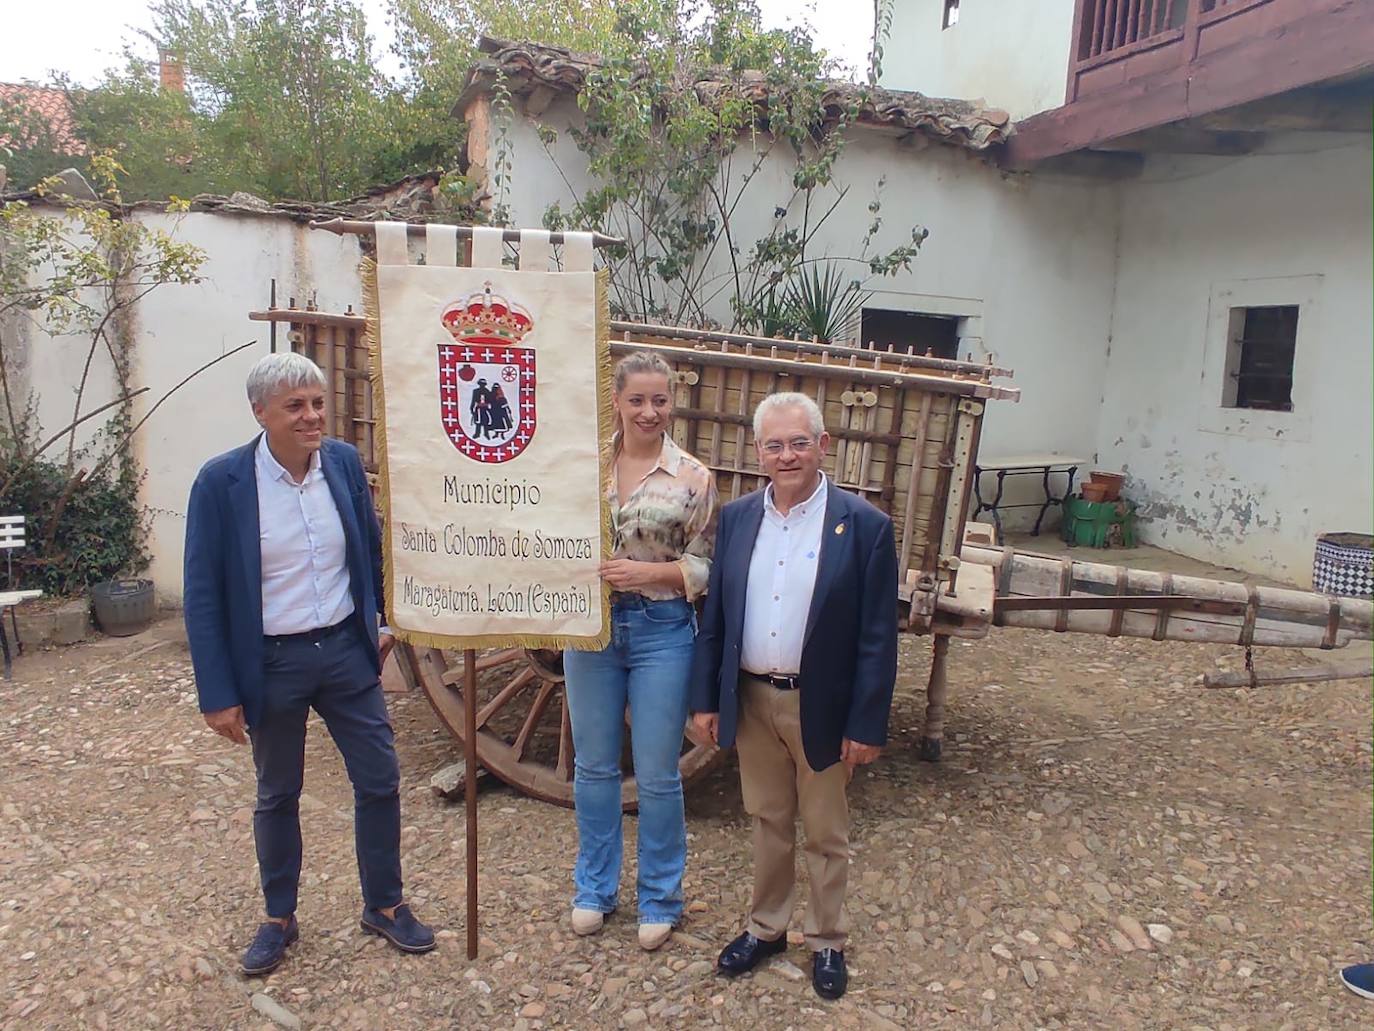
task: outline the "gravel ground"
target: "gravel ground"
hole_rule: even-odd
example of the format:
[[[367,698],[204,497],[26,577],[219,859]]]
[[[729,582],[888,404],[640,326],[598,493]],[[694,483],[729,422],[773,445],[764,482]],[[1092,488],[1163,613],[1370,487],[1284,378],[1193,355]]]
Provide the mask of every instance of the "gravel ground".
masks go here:
[[[247,752],[209,734],[195,713],[189,661],[172,619],[139,636],[23,657],[0,698],[0,1026],[16,1028],[621,1028],[909,1028],[1333,1028],[1371,1026],[1374,1005],[1343,990],[1335,976],[1342,964],[1371,958],[1371,699],[1367,683],[1204,693],[1193,681],[1204,669],[1239,665],[1237,649],[1010,631],[953,647],[946,757],[937,766],[916,761],[929,643],[905,639],[890,751],[852,786],[851,991],[839,1004],[821,1003],[809,987],[809,958],[799,946],[737,983],[712,975],[715,953],[740,928],[748,893],[748,832],[733,764],[723,765],[689,791],[689,914],[669,945],[654,955],[638,950],[631,906],[596,939],[577,939],[568,928],[569,872],[576,841],[572,814],[487,783],[481,795],[482,945],[478,962],[464,959],[463,810],[430,794],[428,777],[457,754],[421,694],[391,695],[404,780],[403,848],[409,894],[421,916],[443,930],[436,953],[407,958],[359,932],[349,788],[338,756],[318,720],[311,723],[302,816],[306,850],[299,942],[271,978],[242,979],[236,962],[261,912],[251,840],[252,770]],[[1307,661],[1303,654],[1264,654],[1273,669]]]

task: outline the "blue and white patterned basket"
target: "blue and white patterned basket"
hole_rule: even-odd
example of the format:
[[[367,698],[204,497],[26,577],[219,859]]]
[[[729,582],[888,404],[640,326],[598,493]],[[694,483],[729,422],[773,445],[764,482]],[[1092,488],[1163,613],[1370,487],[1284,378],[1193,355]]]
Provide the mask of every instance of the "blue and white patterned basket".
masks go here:
[[[1358,598],[1374,598],[1374,535],[1358,533],[1331,533],[1321,535],[1316,545],[1313,573],[1314,590],[1324,594]]]

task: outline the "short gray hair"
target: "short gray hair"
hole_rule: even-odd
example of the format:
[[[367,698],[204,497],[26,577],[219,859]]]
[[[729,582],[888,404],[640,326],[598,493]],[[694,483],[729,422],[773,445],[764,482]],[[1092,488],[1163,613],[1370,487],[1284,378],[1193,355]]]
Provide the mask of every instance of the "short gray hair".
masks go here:
[[[824,432],[823,416],[818,404],[808,395],[797,392],[778,392],[765,397],[755,410],[753,418],[753,431],[757,441],[762,435],[762,427],[766,415],[776,409],[790,407],[800,408],[806,414],[811,432],[818,439]]]
[[[279,352],[266,355],[259,359],[249,372],[246,383],[248,399],[253,406],[265,405],[270,398],[283,389],[298,389],[305,386],[327,387],[326,376],[316,363],[306,356],[292,352]]]

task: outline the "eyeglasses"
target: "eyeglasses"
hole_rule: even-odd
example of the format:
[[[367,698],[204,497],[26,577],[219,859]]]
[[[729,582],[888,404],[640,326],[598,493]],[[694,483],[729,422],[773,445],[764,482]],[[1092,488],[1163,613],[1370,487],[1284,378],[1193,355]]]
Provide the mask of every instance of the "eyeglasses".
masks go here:
[[[781,455],[786,448],[797,454],[804,454],[812,450],[816,446],[816,442],[813,438],[800,437],[784,442],[775,440],[771,440],[761,445],[762,452],[771,456]]]

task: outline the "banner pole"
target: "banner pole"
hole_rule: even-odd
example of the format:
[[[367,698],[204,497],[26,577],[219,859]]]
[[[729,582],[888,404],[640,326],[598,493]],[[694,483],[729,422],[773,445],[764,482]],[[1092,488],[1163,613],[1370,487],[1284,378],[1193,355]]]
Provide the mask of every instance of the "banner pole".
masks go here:
[[[464,716],[466,832],[467,934],[467,959],[472,960],[478,957],[478,899],[477,870],[478,862],[476,781],[479,770],[476,743],[476,719],[477,685],[476,650],[467,648],[464,652]]]

